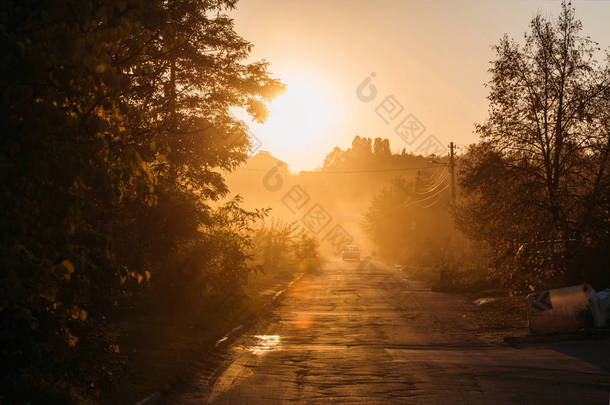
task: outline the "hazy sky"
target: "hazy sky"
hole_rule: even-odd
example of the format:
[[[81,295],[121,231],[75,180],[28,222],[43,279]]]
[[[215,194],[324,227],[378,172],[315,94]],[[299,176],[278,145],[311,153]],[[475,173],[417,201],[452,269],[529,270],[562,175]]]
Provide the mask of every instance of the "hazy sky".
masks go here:
[[[334,146],[347,147],[355,135],[389,138],[393,149],[415,150],[427,136],[433,135],[444,144],[453,141],[461,146],[474,142],[473,123],[485,119],[487,108],[485,83],[489,77],[487,71],[493,55],[491,48],[506,33],[521,40],[531,19],[539,12],[546,16],[556,17],[560,8],[560,1],[507,0],[241,0],[234,14],[237,31],[254,44],[253,59],[265,59],[270,62],[272,74],[288,84],[288,92],[272,106],[269,122],[264,126],[252,125],[252,132],[262,141],[262,148],[288,162],[293,170],[310,169],[321,165],[324,157]],[[604,48],[610,45],[610,1],[603,0],[573,1],[577,15],[583,22],[585,35],[589,35]],[[396,125],[411,113],[427,128],[423,134],[409,145],[393,132]],[[375,77],[372,82],[378,92],[371,102],[363,102],[356,95],[357,86],[374,71]],[[383,114],[388,124],[376,113],[376,107],[391,94],[395,101],[395,112],[399,111],[398,103],[405,108],[400,114]]]

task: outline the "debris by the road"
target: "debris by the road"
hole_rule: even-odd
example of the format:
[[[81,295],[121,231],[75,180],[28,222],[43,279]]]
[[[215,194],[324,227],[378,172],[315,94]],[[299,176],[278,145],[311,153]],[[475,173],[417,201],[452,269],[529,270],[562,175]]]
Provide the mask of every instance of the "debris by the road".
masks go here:
[[[608,325],[608,314],[610,306],[610,288],[602,291],[596,292],[592,292],[590,299],[590,305],[593,316],[594,324],[596,328],[606,328]]]
[[[590,311],[589,302],[591,294],[595,292],[591,286],[587,284],[580,285],[532,293],[526,299],[528,306],[527,310],[530,330],[532,334],[545,334],[561,332],[575,332],[585,327],[585,322]]]

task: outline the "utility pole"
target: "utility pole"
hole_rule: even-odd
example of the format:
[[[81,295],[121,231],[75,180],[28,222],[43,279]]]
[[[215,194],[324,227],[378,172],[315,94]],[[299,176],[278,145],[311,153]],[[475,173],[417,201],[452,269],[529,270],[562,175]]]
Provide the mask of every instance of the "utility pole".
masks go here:
[[[452,204],[455,205],[456,196],[455,183],[455,144],[451,141],[449,145],[450,151],[449,161],[450,177],[451,177],[450,182]]]

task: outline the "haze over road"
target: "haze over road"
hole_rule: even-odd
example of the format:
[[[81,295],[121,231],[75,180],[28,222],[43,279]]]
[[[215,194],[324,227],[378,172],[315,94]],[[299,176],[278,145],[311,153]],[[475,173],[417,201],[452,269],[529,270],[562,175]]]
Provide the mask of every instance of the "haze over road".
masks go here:
[[[292,286],[269,320],[238,340],[229,351],[227,362],[209,387],[205,378],[185,392],[174,393],[168,402],[179,404],[211,403],[216,404],[345,403],[429,403],[433,404],[574,403],[606,404],[610,391],[610,377],[607,360],[610,356],[607,340],[528,345],[515,348],[499,343],[499,334],[482,324],[479,309],[459,296],[432,292],[419,282],[408,280],[404,273],[389,266],[365,261],[359,262],[330,262],[318,274],[308,274]]]

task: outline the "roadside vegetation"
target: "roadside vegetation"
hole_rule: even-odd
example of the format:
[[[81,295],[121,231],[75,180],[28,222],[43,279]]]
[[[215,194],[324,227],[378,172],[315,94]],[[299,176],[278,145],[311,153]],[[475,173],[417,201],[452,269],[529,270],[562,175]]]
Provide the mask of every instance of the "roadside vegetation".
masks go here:
[[[185,384],[192,383],[191,378],[213,368],[217,363],[218,356],[216,342],[235,328],[242,332],[269,313],[275,295],[302,273],[317,271],[321,264],[317,240],[312,236],[298,229],[296,225],[272,219],[257,221],[245,236],[249,241],[246,264],[250,270],[239,291],[222,295],[211,295],[204,292],[204,284],[197,286],[175,285],[168,289],[174,292],[173,304],[169,306],[167,300],[168,288],[158,286],[155,279],[151,279],[149,288],[144,290],[134,299],[128,301],[129,307],[123,308],[121,320],[113,324],[113,330],[119,342],[125,363],[129,367],[120,375],[121,381],[108,389],[102,399],[107,403],[133,403],[154,392],[167,390]]]
[[[318,267],[320,259],[318,251],[319,243],[316,238],[306,231],[296,222],[287,222],[273,218],[269,221],[263,221],[260,227],[256,229],[254,236],[255,251],[252,259],[261,273],[274,273],[290,268],[294,268],[300,271],[309,271]]]
[[[0,174],[1,223],[0,290],[1,358],[0,403],[83,403],[98,399],[132,370],[131,355],[146,349],[149,340],[166,338],[155,326],[141,328],[138,334],[120,326],[140,313],[163,320],[165,333],[181,333],[175,326],[197,318],[197,330],[208,338],[238,312],[252,267],[253,226],[265,216],[265,211],[242,209],[238,198],[232,199],[221,173],[232,170],[247,159],[249,143],[244,124],[229,115],[229,108],[244,109],[255,121],[265,120],[267,104],[284,86],[270,76],[266,62],[246,63],[252,45],[235,33],[232,20],[223,13],[237,4],[234,0],[112,1],[4,2],[1,15],[3,49],[0,80],[2,88]]]
[[[587,282],[600,289],[610,286],[610,64],[610,55],[603,53],[592,39],[582,36],[582,26],[570,4],[564,1],[555,22],[538,15],[533,20],[521,44],[505,36],[495,48],[496,56],[490,67],[489,96],[489,118],[476,127],[482,142],[469,147],[461,159],[459,180],[462,198],[454,209],[457,226],[471,239],[483,242],[491,253],[490,275],[510,291],[524,291]],[[597,58],[606,58],[605,63],[598,62]]]
[[[582,36],[582,26],[570,4],[563,1],[557,20],[550,21],[541,16],[534,17],[522,43],[504,36],[495,48],[496,58],[491,62],[489,88],[489,117],[475,128],[482,141],[462,151],[455,161],[457,200],[452,203],[447,185],[439,169],[420,172],[415,178],[402,176],[376,195],[365,216],[364,227],[382,257],[402,265],[415,276],[426,279],[438,290],[473,293],[496,290],[499,294],[524,294],[536,290],[587,282],[598,288],[610,287],[610,64],[610,55],[604,53],[592,39]],[[448,162],[435,158],[439,164]]]

